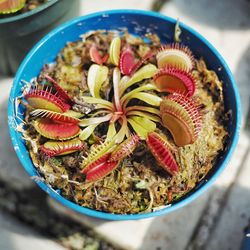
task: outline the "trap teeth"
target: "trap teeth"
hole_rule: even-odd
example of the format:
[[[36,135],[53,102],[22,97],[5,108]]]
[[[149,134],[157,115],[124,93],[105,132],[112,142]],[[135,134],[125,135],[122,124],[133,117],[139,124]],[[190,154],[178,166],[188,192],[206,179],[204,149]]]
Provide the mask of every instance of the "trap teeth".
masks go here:
[[[63,101],[60,97],[56,95],[51,93],[51,89],[49,90],[42,90],[32,89],[29,93],[24,96],[24,97],[33,108],[40,109],[44,109],[61,113],[65,112],[70,109],[70,105],[69,105]]]
[[[152,58],[155,54],[156,53],[154,53],[150,51],[151,52],[149,52],[136,63],[133,67],[131,71],[131,74],[134,74],[141,66]]]
[[[152,133],[149,133],[146,141],[149,148],[151,152],[160,165],[169,173],[172,175],[174,175],[179,172],[179,168],[171,152],[167,146],[167,142],[161,136],[155,132],[150,132]]]
[[[131,75],[132,72],[136,64],[136,60],[133,52],[131,48],[129,47],[126,48],[126,49],[121,52],[119,63],[119,67],[121,71],[122,74],[127,75]]]
[[[112,153],[109,159],[110,162],[123,160],[123,159],[131,154],[135,149],[138,144],[140,139],[138,135],[134,134],[120,144]]]
[[[136,147],[139,141],[139,137],[137,135],[133,135],[130,137],[118,146],[117,147],[112,153],[105,153],[101,156],[87,165],[82,171],[82,173],[86,175],[86,181],[95,181],[101,179],[107,175],[111,172],[118,166],[120,161],[124,159],[125,157],[130,155]]]
[[[51,77],[47,75],[43,76],[45,77],[45,79],[51,82],[55,88],[57,90],[58,94],[62,100],[69,104],[73,104],[73,102],[68,94],[55,80]]]
[[[174,93],[166,97],[161,103],[160,108],[160,112],[163,126],[167,128],[170,131],[177,146],[183,146],[194,143],[197,138],[202,126],[202,119],[198,108],[196,102],[192,99],[187,97],[180,94]]]
[[[102,156],[85,167],[82,171],[82,173],[86,175],[86,181],[89,182],[97,181],[97,180],[101,179],[110,173],[118,166],[119,162],[120,161],[115,161],[109,162],[110,153],[107,153]]]
[[[64,113],[60,113],[43,109],[37,109],[29,113],[33,117],[37,117],[48,118],[56,122],[72,123],[77,124],[80,122],[80,119],[74,117],[69,115],[70,114]]]
[[[181,93],[184,95],[188,96],[192,96],[193,95],[195,91],[196,85],[194,78],[191,73],[188,72],[174,67],[170,67],[168,66],[166,67],[161,69],[155,74],[154,78],[154,82],[159,91],[163,92],[174,93],[174,92]]]
[[[44,154],[49,157],[66,155],[80,150],[84,148],[84,145],[81,140],[77,139],[71,139],[73,140],[65,141],[49,141],[44,144],[40,147],[40,151]]]
[[[62,123],[56,122],[50,119],[45,118],[42,118],[35,120],[33,124],[37,132],[43,136],[49,139],[58,140],[65,140],[70,139],[75,137],[80,133],[80,129],[78,125],[71,123]]]
[[[189,48],[185,46],[178,43],[173,43],[175,44],[167,45],[165,46],[160,49],[156,56],[158,67],[161,68],[166,67],[164,66],[176,67],[180,69],[188,71],[192,70],[192,69],[194,65],[194,61],[192,53]]]

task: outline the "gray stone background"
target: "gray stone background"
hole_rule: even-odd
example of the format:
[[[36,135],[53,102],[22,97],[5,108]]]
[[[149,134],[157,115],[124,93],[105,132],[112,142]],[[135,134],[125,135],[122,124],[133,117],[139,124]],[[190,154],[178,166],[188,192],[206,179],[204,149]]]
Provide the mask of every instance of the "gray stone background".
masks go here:
[[[93,0],[89,1],[81,0],[80,14],[84,14],[107,9],[129,8],[149,10],[153,9],[172,17],[177,18],[195,29],[204,36],[217,48],[228,63],[236,79],[240,92],[243,111],[243,125],[238,146],[234,155],[229,165],[210,190],[204,194],[197,200],[185,207],[168,215],[157,218],[138,221],[120,222],[110,222],[81,216],[63,207],[52,200],[36,187],[19,163],[11,144],[8,133],[7,120],[7,101],[12,81],[10,77],[0,76],[0,129],[1,133],[0,146],[0,250],[29,250],[85,249],[89,250],[102,249],[129,249],[152,250],[168,249],[175,250],[194,249],[217,250],[240,249],[241,242],[244,235],[243,230],[247,225],[250,218],[250,132],[249,128],[250,76],[250,0],[244,0],[213,0],[154,0]]]

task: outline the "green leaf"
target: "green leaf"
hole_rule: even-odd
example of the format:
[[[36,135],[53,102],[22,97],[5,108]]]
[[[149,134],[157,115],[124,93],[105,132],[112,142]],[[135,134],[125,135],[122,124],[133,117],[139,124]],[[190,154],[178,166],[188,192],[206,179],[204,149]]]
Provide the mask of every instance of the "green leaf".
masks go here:
[[[93,97],[85,96],[80,97],[86,102],[90,104],[97,104],[101,106],[99,107],[105,108],[109,108],[107,109],[113,110],[114,108],[113,104],[110,102],[106,100]]]
[[[175,42],[181,42],[180,36],[182,31],[181,30],[179,24],[179,20],[178,18],[175,26],[174,39]]]
[[[115,37],[112,41],[110,45],[109,53],[110,55],[110,59],[111,63],[115,65],[116,66],[118,66],[119,62],[120,55],[121,41],[120,37]]]
[[[90,92],[93,97],[100,98],[100,90],[102,85],[106,80],[108,77],[108,67],[95,64],[92,64],[88,72],[87,82],[89,89]]]
[[[149,132],[151,132],[155,130],[156,129],[156,125],[155,122],[154,122],[149,119],[145,117],[133,116],[133,118],[132,119],[140,125]]]
[[[136,83],[141,81],[145,79],[147,79],[153,77],[157,70],[157,67],[155,65],[151,64],[147,64],[141,68],[127,81],[123,83],[121,90],[121,94],[129,87]]]
[[[156,89],[156,86],[152,84],[145,84],[145,85],[138,87],[124,95],[121,99],[121,104],[123,105],[124,102],[128,103],[128,102],[131,98],[131,96],[135,95],[135,94],[143,91],[154,90]]]
[[[119,85],[120,83],[121,89],[123,85],[124,87],[125,85],[130,79],[130,77],[126,75],[124,75],[121,79]],[[121,93],[120,94],[121,96]]]
[[[160,122],[162,120],[157,116],[153,115],[149,113],[140,111],[132,110],[133,111],[129,111],[126,115],[128,115],[126,116],[133,115],[144,117],[148,119],[156,122]]]
[[[128,119],[124,118],[122,124],[122,125],[119,131],[115,136],[114,139],[115,137],[115,143],[117,144],[121,143],[124,139],[125,136],[127,132],[127,120]]]
[[[97,125],[103,122],[105,122],[110,120],[112,116],[112,114],[108,114],[108,115],[102,117],[98,117],[90,118],[82,119],[78,124],[78,125],[83,127],[91,125],[97,124]]]
[[[99,110],[99,109],[95,109],[97,110],[99,111],[97,111],[94,113],[89,114],[89,115],[92,119],[92,117],[97,117],[104,114],[110,114],[111,113],[110,110],[102,109]]]
[[[68,116],[76,118],[80,118],[84,116],[85,115],[79,112],[77,112],[73,110],[69,110],[67,111],[62,114],[67,115],[68,115]]]
[[[131,118],[128,118],[128,121],[129,123],[132,127],[138,136],[143,140],[145,140],[147,137],[148,131],[145,129]]]
[[[94,131],[95,129],[98,125],[99,124],[95,125],[97,124],[93,125],[91,125],[82,130],[79,136],[80,139],[84,141],[85,140],[89,138]]]
[[[160,116],[160,110],[155,108],[143,106],[138,106],[134,105],[136,106],[127,107],[126,110],[127,112],[134,111],[138,111],[136,110],[143,111],[144,111],[155,114],[155,115]]]
[[[131,95],[127,100],[128,101],[134,98],[137,99],[141,100],[151,105],[156,106],[160,106],[160,104],[162,100],[161,98],[155,95],[147,93],[141,92],[140,93],[136,93]]]
[[[140,138],[145,140],[147,137],[148,133],[154,131],[156,128],[156,124],[150,120],[144,117],[134,116],[130,116],[132,117],[128,118],[128,121],[137,134]]]
[[[108,129],[107,136],[106,140],[110,140],[115,136],[117,132],[116,133],[115,123],[110,123]]]
[[[120,100],[120,96],[119,94],[120,90],[120,86],[119,86],[121,74],[119,68],[117,67],[115,67],[113,71],[113,84],[114,96],[115,106],[117,111],[121,111],[122,110]]]

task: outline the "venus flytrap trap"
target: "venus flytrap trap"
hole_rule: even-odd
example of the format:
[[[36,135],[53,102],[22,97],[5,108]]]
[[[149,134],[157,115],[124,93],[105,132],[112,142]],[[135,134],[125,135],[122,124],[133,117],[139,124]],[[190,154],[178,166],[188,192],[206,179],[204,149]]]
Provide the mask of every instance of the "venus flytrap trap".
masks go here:
[[[1,0],[0,3],[0,14],[7,14],[14,13],[18,11],[23,8],[26,2],[26,0]]]
[[[168,128],[172,135],[176,145],[180,147],[189,144],[194,143],[198,136],[202,126],[202,119],[199,110],[195,101],[180,94],[175,93],[170,95],[161,102],[160,110],[163,124],[166,128]]]
[[[190,71],[193,69],[194,65],[194,58],[191,51],[187,46],[181,45],[178,43],[175,43],[171,44],[162,46],[160,50],[157,54],[156,56],[157,60],[157,64],[159,68],[162,68],[166,66],[175,67],[182,70]]]
[[[167,67],[160,69],[156,75],[155,73],[154,80],[155,84],[157,87],[159,91],[163,92],[174,93],[178,92],[188,96],[193,96],[196,86],[195,80],[191,73],[185,70],[181,70],[181,69],[175,67],[171,67],[167,66]]]
[[[100,65],[104,64],[107,60],[108,60],[109,56],[110,55],[106,54],[102,57],[99,52],[95,45],[96,44],[93,44],[89,51],[90,57],[92,62],[93,62]]]
[[[40,147],[40,151],[46,155],[50,157],[58,155],[56,156],[58,156],[72,153],[76,151],[84,149],[84,145],[82,141],[78,139],[71,139],[73,140],[63,141],[48,141]]]
[[[32,159],[40,162],[43,173],[49,172],[48,176],[53,175],[53,171],[57,170],[59,174],[67,175],[68,183],[72,184],[77,183],[73,188],[76,195],[71,197],[68,184],[59,184],[60,177],[54,178],[58,181],[51,184],[64,190],[65,195],[82,205],[112,212],[132,213],[149,211],[172,201],[172,188],[179,183],[187,180],[186,164],[189,152],[187,148],[194,153],[196,149],[196,144],[207,118],[202,115],[201,105],[204,98],[199,98],[199,93],[206,95],[200,86],[200,80],[195,72],[195,60],[190,49],[177,43],[158,46],[147,44],[127,33],[118,37],[111,32],[93,32],[78,44],[72,43],[73,48],[84,48],[82,68],[86,86],[82,89],[77,82],[71,89],[69,84],[65,90],[64,75],[60,75],[60,63],[55,68],[56,72],[42,72],[38,84],[33,85],[24,91],[23,96],[26,101],[25,105],[26,109],[25,119],[27,123],[27,131],[21,131],[31,137],[36,135],[36,146],[41,156],[32,155]],[[59,60],[73,60],[71,45],[67,45],[66,52]],[[178,184],[176,197],[187,192],[182,190],[190,190],[188,183],[185,188]],[[124,208],[117,208],[106,201],[118,199]],[[108,197],[104,204],[99,200],[103,193],[107,193]],[[139,46],[144,46],[144,53],[138,54]],[[130,200],[129,205],[125,205],[125,200]],[[156,184],[158,192],[153,189]],[[96,202],[91,198],[96,196]],[[57,165],[51,167],[52,162]],[[132,205],[133,199],[136,205]]]

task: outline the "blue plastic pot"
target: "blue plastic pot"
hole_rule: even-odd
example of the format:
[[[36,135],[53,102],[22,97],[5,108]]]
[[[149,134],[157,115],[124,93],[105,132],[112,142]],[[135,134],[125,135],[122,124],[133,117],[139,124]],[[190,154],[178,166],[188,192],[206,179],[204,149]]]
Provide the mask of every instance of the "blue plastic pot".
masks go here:
[[[45,63],[49,63],[54,61],[56,56],[68,41],[73,41],[78,40],[80,35],[90,30],[103,29],[113,30],[125,27],[133,34],[141,35],[151,31],[159,35],[163,43],[173,41],[174,28],[176,21],[160,14],[146,11],[134,10],[113,10],[93,14],[74,19],[60,26],[51,32],[38,43],[35,46],[26,57],[20,67],[16,75],[10,95],[8,110],[9,124],[10,134],[14,148],[23,166],[30,176],[40,176],[30,158],[21,134],[15,131],[13,124],[15,109],[13,99],[20,94],[22,85],[21,80],[30,81],[32,78],[37,76]],[[228,123],[229,140],[228,138],[226,149],[207,176],[196,188],[181,199],[172,204],[158,211],[143,214],[125,215],[114,214],[97,211],[88,208],[82,207],[64,198],[54,190],[50,188],[47,184],[36,179],[37,184],[52,197],[67,207],[72,209],[82,214],[110,220],[133,220],[157,216],[165,214],[175,210],[191,202],[208,189],[226,167],[235,149],[239,135],[241,115],[239,94],[233,76],[224,60],[214,47],[202,36],[195,31],[183,24],[179,24],[182,30],[182,41],[189,46],[197,58],[203,57],[209,68],[217,72],[219,78],[223,81],[224,85],[225,106],[227,110],[232,110],[232,117]]]
[[[68,0],[51,0],[34,9],[25,13],[15,15],[0,19],[0,74],[9,75],[14,75],[23,59],[29,51],[41,38],[55,27],[74,17],[79,14],[79,0],[68,1]]]

